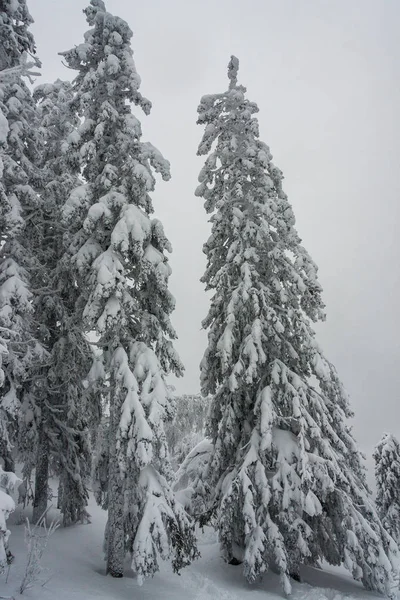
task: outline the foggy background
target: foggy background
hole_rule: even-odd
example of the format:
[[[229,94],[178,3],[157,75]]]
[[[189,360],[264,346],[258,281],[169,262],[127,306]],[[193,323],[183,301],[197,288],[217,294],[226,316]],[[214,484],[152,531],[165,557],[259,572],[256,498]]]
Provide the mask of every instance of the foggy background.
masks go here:
[[[297,217],[297,228],[305,246],[319,267],[328,321],[317,327],[318,339],[328,358],[334,363],[351,397],[355,437],[368,456],[385,430],[400,436],[400,268],[399,220],[400,180],[400,44],[399,39],[400,3],[396,0],[278,0],[150,0],[143,2],[128,0],[107,0],[106,7],[112,13],[126,19],[134,33],[133,44],[137,69],[142,79],[141,92],[154,103],[150,117],[134,109],[143,126],[144,140],[150,140],[172,163],[172,181],[159,183],[153,196],[156,216],[161,219],[174,250],[169,260],[173,271],[169,284],[177,302],[173,319],[179,338],[176,346],[186,367],[185,378],[173,382],[178,392],[195,393],[199,391],[199,363],[206,345],[206,335],[200,326],[209,306],[200,279],[206,264],[201,250],[210,230],[201,200],[193,196],[204,159],[195,156],[203,129],[196,125],[196,108],[202,95],[224,91],[228,86],[226,71],[231,53],[240,58],[239,82],[248,88],[248,98],[259,104],[260,138],[270,146],[276,164],[285,174],[284,187]],[[57,53],[81,43],[88,26],[81,11],[89,4],[84,0],[29,0],[29,7],[36,24],[32,27],[43,68],[38,83],[75,77],[76,72],[63,67]]]

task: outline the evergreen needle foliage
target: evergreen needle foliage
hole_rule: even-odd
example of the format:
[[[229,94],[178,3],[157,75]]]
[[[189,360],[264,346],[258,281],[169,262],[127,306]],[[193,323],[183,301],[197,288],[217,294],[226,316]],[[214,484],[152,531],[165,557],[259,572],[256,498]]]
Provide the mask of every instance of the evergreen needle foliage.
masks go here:
[[[239,61],[233,56],[228,66],[229,88],[226,92],[202,97],[198,110],[198,123],[206,128],[197,154],[207,156],[195,195],[203,198],[212,226],[211,235],[204,246],[208,266],[202,280],[212,295],[210,308],[202,326],[208,330],[208,344],[201,366],[202,393],[213,395],[208,428],[213,447],[210,459],[198,475],[193,510],[201,522],[214,518],[225,560],[243,561],[244,575],[251,583],[272,566],[279,571],[285,593],[291,592],[290,575],[297,576],[302,563],[315,564],[322,558],[333,564],[344,563],[356,579],[361,579],[366,587],[394,596],[397,588],[397,547],[381,524],[367,487],[361,458],[347,421],[352,416],[347,396],[333,366],[325,357],[315,338],[312,324],[325,318],[316,266],[302,245],[296,230],[292,208],[282,188],[282,172],[273,164],[269,147],[259,139],[257,105],[246,98],[246,89],[237,82]]]

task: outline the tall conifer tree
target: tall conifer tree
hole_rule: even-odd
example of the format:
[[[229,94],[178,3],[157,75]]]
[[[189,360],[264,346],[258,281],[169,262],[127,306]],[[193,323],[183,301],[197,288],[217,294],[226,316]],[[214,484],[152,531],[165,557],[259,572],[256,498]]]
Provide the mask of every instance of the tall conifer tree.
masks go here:
[[[16,438],[16,425],[21,401],[26,393],[34,389],[33,377],[41,367],[45,354],[44,348],[39,341],[37,324],[34,320],[33,297],[31,289],[40,280],[40,268],[34,250],[38,233],[35,229],[34,223],[41,204],[42,175],[37,165],[42,145],[34,100],[23,78],[24,71],[22,67],[27,55],[33,56],[35,52],[35,42],[28,28],[32,22],[25,0],[8,1],[0,2],[0,224],[0,326],[2,363],[0,411],[2,416],[2,453],[8,469],[12,469],[11,444]]]
[[[171,415],[171,397],[164,377],[168,372],[182,373],[182,365],[171,343],[176,334],[169,319],[175,302],[168,289],[168,279],[171,271],[164,251],[172,250],[160,222],[150,217],[153,210],[150,194],[155,184],[154,171],[169,179],[169,164],[154,146],[141,140],[141,125],[131,110],[131,104],[139,106],[148,115],[151,105],[139,92],[140,79],[136,71],[131,46],[132,33],[125,21],[108,13],[102,0],[91,0],[90,6],[84,11],[91,28],[85,35],[84,43],[63,54],[68,66],[79,71],[73,85],[75,95],[73,106],[83,123],[68,141],[68,152],[80,167],[86,183],[72,191],[64,210],[64,219],[73,234],[70,248],[72,264],[81,294],[77,304],[85,331],[96,331],[99,346],[103,352],[105,373],[108,379],[109,414],[108,519],[106,542],[107,572],[114,576],[122,576],[125,555],[128,550],[132,557],[132,567],[141,580],[158,570],[158,558],[170,558],[176,571],[187,564],[196,553],[191,522],[175,499],[170,487],[170,470],[164,423]]]
[[[385,528],[398,544],[400,544],[400,444],[394,435],[385,433],[375,449],[373,455],[375,462],[375,471],[377,495],[376,500],[379,515]]]
[[[40,289],[36,292],[34,301],[35,319],[40,325],[40,336],[48,351],[47,364],[37,384],[40,393],[26,398],[26,410],[22,410],[21,435],[26,441],[25,474],[29,478],[29,470],[36,463],[29,447],[37,447],[37,452],[45,457],[36,470],[35,503],[34,520],[40,517],[47,506],[47,496],[49,468],[52,463],[60,479],[58,505],[62,512],[64,526],[85,519],[88,494],[87,488],[90,472],[90,451],[89,425],[96,425],[100,419],[98,402],[90,390],[85,389],[83,383],[89,372],[93,358],[93,353],[76,317],[75,304],[79,296],[79,291],[69,269],[69,262],[65,257],[65,249],[68,245],[68,233],[61,223],[62,211],[71,190],[79,185],[80,181],[74,169],[70,166],[65,145],[69,135],[74,133],[80,119],[70,110],[73,93],[71,83],[58,80],[53,84],[38,85],[34,93],[43,145],[39,166],[42,172],[44,182],[42,194],[40,228],[41,234],[38,238],[35,250],[43,274]],[[26,414],[30,414],[35,423],[26,422]]]
[[[237,83],[238,60],[233,56],[227,69],[230,83],[228,92],[204,96],[198,109],[198,122],[206,128],[197,154],[208,155],[200,176],[196,195],[204,198],[206,212],[211,215],[212,233],[204,247],[208,267],[202,280],[213,294],[209,312],[202,325],[208,330],[208,346],[201,365],[202,393],[213,395],[208,431],[213,443],[212,456],[198,478],[195,507],[202,521],[215,518],[224,558],[243,562],[245,576],[251,583],[273,564],[279,570],[285,592],[291,592],[290,574],[297,576],[301,563],[315,564],[321,557],[332,564],[343,563],[366,587],[394,596],[397,588],[396,546],[381,524],[368,491],[360,455],[347,422],[352,415],[347,396],[334,368],[324,356],[315,338],[312,324],[325,318],[316,266],[302,245],[296,230],[293,211],[282,188],[282,173],[272,162],[269,147],[259,139],[256,104],[245,98],[246,89]]]

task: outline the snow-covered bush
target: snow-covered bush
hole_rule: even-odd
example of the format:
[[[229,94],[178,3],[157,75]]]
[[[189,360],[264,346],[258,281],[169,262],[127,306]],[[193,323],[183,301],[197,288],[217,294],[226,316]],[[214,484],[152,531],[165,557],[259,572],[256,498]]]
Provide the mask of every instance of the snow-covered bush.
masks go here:
[[[204,438],[194,446],[184,459],[175,474],[174,489],[181,504],[187,509],[190,514],[195,514],[201,525],[205,520],[199,507],[199,499],[203,500],[206,495],[204,488],[200,489],[201,483],[205,475],[206,470],[214,449],[212,441],[208,438]],[[196,493],[197,505],[193,505],[193,496],[196,487]],[[201,508],[204,505],[200,504]]]
[[[1,573],[9,562],[12,555],[8,549],[8,539],[10,535],[6,522],[9,516],[15,509],[15,503],[11,495],[15,490],[17,484],[21,483],[21,481],[14,473],[4,471],[0,466],[0,571]]]
[[[206,419],[210,403],[210,397],[203,398],[200,394],[193,395],[185,394],[175,398],[175,414],[172,422],[168,423],[166,427],[166,436],[171,457],[172,465],[175,471],[182,463],[191,450],[205,437],[205,427]]]

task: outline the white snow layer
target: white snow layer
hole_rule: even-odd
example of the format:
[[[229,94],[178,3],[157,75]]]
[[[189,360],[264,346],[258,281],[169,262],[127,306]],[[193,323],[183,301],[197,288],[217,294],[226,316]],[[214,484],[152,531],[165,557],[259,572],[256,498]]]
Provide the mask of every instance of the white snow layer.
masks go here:
[[[159,573],[139,587],[137,579],[127,566],[126,578],[118,579],[106,577],[102,549],[104,527],[107,513],[98,508],[91,497],[89,507],[92,523],[69,528],[61,528],[56,531],[43,558],[43,580],[29,591],[29,600],[131,600],[226,600],[283,600],[279,576],[269,572],[262,581],[252,585],[247,584],[243,576],[241,566],[226,565],[219,556],[219,548],[215,533],[208,527],[202,534],[199,530],[201,558],[183,570],[181,576],[174,575],[169,564],[161,561]],[[306,568],[302,570],[303,584],[293,582],[292,600],[378,600],[382,597],[366,591],[341,569],[321,570]],[[26,549],[24,541],[24,524],[16,525],[12,523],[22,521],[19,507],[8,521],[12,532],[10,539],[10,549],[16,557],[12,565],[7,584],[4,575],[0,580],[0,596],[18,596],[17,590],[26,565]],[[53,510],[48,518],[58,517],[57,511]],[[57,483],[53,482],[55,491]]]

